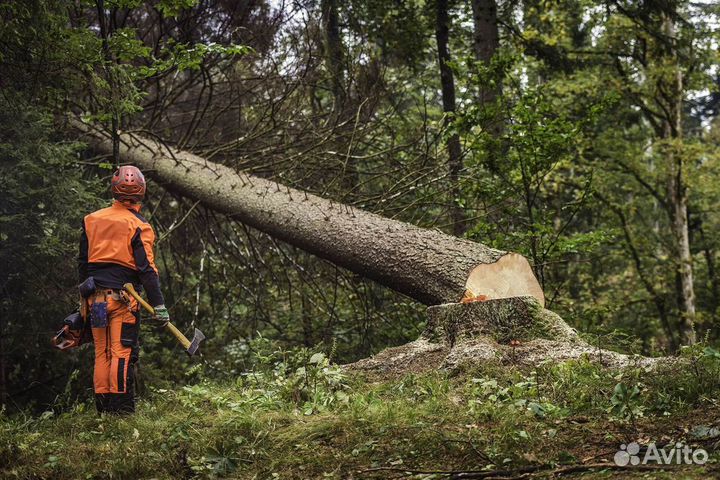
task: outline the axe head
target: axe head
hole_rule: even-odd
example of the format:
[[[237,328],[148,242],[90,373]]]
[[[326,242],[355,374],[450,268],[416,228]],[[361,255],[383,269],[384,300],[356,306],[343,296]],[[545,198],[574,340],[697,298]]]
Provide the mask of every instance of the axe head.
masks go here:
[[[189,347],[187,348],[186,353],[191,356],[197,353],[200,344],[206,337],[199,329],[195,328],[193,338],[191,342]]]

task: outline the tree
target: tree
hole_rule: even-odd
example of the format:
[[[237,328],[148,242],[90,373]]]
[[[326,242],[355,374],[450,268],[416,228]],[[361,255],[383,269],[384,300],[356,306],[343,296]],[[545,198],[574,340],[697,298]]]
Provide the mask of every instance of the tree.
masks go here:
[[[650,128],[652,147],[648,166],[642,167],[621,163],[621,167],[631,174],[639,185],[648,192],[667,217],[670,245],[669,251],[673,273],[672,281],[679,315],[678,328],[682,342],[692,344],[696,339],[695,326],[697,314],[689,213],[690,181],[695,163],[692,158],[695,147],[684,136],[690,125],[685,118],[688,92],[703,85],[705,73],[701,73],[710,54],[703,40],[699,39],[695,28],[686,22],[682,15],[698,16],[699,25],[703,24],[702,15],[694,14],[687,2],[671,2],[633,7],[621,2],[611,2],[619,14],[614,27],[608,30],[606,43],[609,50],[622,54],[611,54],[621,93],[641,111],[643,119]],[[626,28],[628,24],[640,27],[634,38],[627,36]]]
[[[495,298],[532,294],[542,305],[545,301],[542,291],[526,259],[520,255],[489,248],[481,244],[454,238],[436,231],[422,229],[283,186],[275,182],[237,172],[223,165],[211,162],[190,153],[175,150],[155,140],[123,134],[121,152],[125,161],[135,164],[159,180],[169,189],[203,202],[207,206],[302,249],[389,287],[427,305],[459,301],[468,288],[472,294]],[[99,153],[111,153],[112,144],[105,135],[76,120],[70,120],[73,126],[84,133]]]
[[[473,51],[475,59],[479,64],[487,68],[500,46],[499,39],[497,10],[497,6],[495,0],[471,0],[473,22],[474,26],[473,39]],[[495,84],[488,86],[480,86],[478,93],[478,102],[482,105],[491,105],[502,92],[501,87],[501,82],[495,82]]]
[[[323,41],[325,52],[325,65],[330,74],[333,98],[333,112],[337,115],[343,111],[345,105],[344,64],[344,50],[340,33],[338,5],[336,0],[322,0],[321,5],[321,14],[323,33]]]
[[[435,13],[436,23],[435,33],[439,63],[443,110],[445,114],[445,127],[450,126],[454,117],[456,106],[454,77],[451,64],[452,60],[449,48],[449,31],[450,27],[449,6],[448,0],[437,0]],[[464,212],[459,204],[461,193],[459,182],[461,173],[463,169],[462,152],[459,135],[451,130],[448,134],[446,144],[448,155],[448,165],[451,201],[450,214],[453,233],[457,236],[461,236],[467,228]]]
[[[658,76],[656,101],[663,111],[661,115],[662,132],[661,137],[666,143],[662,145],[668,166],[667,180],[668,204],[677,259],[676,274],[679,278],[678,301],[682,319],[681,332],[686,343],[693,344],[696,340],[695,323],[696,311],[692,259],[690,248],[688,212],[688,186],[686,176],[686,162],[681,151],[677,152],[674,143],[681,146],[683,135],[682,104],[684,96],[683,74],[679,59],[679,39],[676,33],[675,22],[678,12],[674,10],[660,12],[662,24],[663,44],[659,49],[658,63],[661,70]]]

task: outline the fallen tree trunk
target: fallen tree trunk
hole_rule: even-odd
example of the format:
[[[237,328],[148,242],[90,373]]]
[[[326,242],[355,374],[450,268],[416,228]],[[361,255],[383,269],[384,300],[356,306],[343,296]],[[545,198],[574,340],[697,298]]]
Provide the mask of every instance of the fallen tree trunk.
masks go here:
[[[433,305],[458,301],[467,291],[493,299],[530,295],[544,305],[543,292],[527,260],[522,255],[493,249],[484,245],[387,218],[341,204],[258,177],[237,172],[223,165],[209,161],[188,152],[175,150],[153,139],[123,133],[120,137],[120,157],[124,162],[136,165],[162,185],[274,237],[388,287],[427,305]],[[97,152],[112,154],[113,143],[109,135],[73,118],[71,123]]]

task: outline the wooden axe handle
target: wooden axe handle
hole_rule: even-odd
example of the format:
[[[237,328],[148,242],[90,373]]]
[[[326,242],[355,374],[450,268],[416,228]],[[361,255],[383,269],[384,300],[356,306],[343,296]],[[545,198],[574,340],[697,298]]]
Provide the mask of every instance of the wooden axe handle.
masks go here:
[[[178,330],[171,322],[167,322],[166,327],[176,338],[182,345],[185,349],[185,351],[189,349],[191,345],[191,341],[184,336],[183,333]]]
[[[133,283],[127,283],[122,287],[135,298],[148,312],[154,315],[155,313],[154,308],[142,298],[139,294],[134,288]]]
[[[150,313],[154,315],[155,311],[153,307],[142,298],[137,291],[133,287],[132,283],[126,283],[123,287],[129,293]],[[166,327],[177,339],[183,346],[186,350],[190,347],[191,343],[171,322],[167,322]]]

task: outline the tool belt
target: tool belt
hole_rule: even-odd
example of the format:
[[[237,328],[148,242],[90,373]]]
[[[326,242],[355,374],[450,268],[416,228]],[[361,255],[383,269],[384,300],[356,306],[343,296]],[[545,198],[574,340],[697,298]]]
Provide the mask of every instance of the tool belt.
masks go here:
[[[95,292],[88,297],[89,309],[89,317],[91,328],[104,328],[108,327],[108,300],[122,301],[129,306],[130,300],[127,294],[122,290],[117,290],[109,288],[97,288]]]
[[[124,291],[108,288],[99,288],[95,283],[94,278],[90,276],[78,286],[80,294],[80,306],[78,310],[67,316],[63,322],[63,328],[50,340],[53,346],[61,350],[73,349],[83,344],[92,341],[91,331],[89,327],[96,328],[109,328],[108,309],[108,299],[124,302],[130,306],[130,299]]]
[[[121,296],[121,291],[107,288],[99,288],[88,298],[93,300],[95,302],[104,302],[111,298],[116,301],[120,301],[122,297]]]

